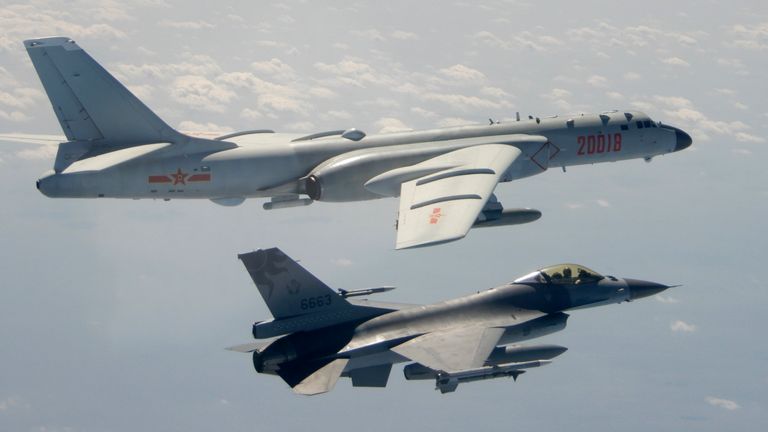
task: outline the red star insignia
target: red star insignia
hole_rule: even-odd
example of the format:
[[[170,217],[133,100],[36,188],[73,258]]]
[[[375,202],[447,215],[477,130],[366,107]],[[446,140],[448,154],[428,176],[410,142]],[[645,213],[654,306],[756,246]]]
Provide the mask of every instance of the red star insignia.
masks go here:
[[[186,184],[185,180],[188,175],[187,173],[183,173],[181,169],[179,168],[177,172],[170,174],[173,179],[173,185],[180,183],[184,185],[186,185]]]

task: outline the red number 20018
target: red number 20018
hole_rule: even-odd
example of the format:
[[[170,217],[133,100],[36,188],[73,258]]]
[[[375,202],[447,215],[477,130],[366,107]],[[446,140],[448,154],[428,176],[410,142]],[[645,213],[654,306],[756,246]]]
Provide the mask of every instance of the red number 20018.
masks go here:
[[[622,145],[622,136],[619,132],[614,134],[605,134],[581,136],[576,137],[579,148],[576,155],[580,155],[611,152],[617,152],[621,151]]]

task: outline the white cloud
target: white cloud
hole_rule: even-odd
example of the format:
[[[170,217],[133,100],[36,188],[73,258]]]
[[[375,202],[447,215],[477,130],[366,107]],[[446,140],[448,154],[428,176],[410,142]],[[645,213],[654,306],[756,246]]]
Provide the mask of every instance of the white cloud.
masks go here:
[[[0,110],[0,119],[13,122],[24,122],[30,120],[30,117],[24,113],[20,111],[10,111]]]
[[[353,85],[359,87],[364,87],[368,84],[383,85],[394,84],[394,81],[385,74],[380,74],[370,65],[354,58],[347,58],[335,64],[331,64],[320,62],[315,63],[314,66],[317,70],[336,76],[336,85]]]
[[[724,409],[730,411],[734,411],[740,409],[740,405],[734,401],[726,399],[718,398],[710,396],[705,399],[710,405]]]
[[[657,294],[654,298],[661,303],[668,304],[674,304],[679,303],[679,300],[673,297],[667,295]]]
[[[468,96],[459,94],[437,93],[429,93],[422,96],[424,100],[440,102],[462,111],[472,111],[476,109],[493,109],[510,108],[511,104],[505,101],[495,102],[487,99],[483,99],[476,96]]]
[[[457,64],[448,68],[440,69],[439,72],[443,75],[451,79],[459,81],[483,81],[486,77],[483,73],[477,70],[461,64]]]
[[[258,73],[261,73],[284,79],[294,79],[296,76],[296,72],[291,66],[276,58],[264,61],[251,63],[251,67]]]
[[[421,116],[425,118],[431,119],[437,117],[437,115],[435,112],[425,109],[421,107],[412,107],[410,110],[411,112]]]
[[[249,108],[245,108],[241,111],[240,116],[243,118],[254,120],[262,119],[264,116],[262,113],[256,110]]]
[[[457,117],[449,117],[441,119],[436,123],[440,127],[450,127],[467,125],[472,124],[477,124],[477,122]]]
[[[379,133],[385,133],[407,131],[411,129],[400,120],[392,117],[384,117],[375,122],[375,124],[379,129]]]
[[[58,145],[54,144],[49,145],[40,145],[33,147],[29,148],[25,148],[21,150],[16,152],[15,155],[20,158],[30,160],[49,160],[54,159],[56,155],[58,150]]]
[[[184,60],[178,63],[152,64],[143,64],[139,65],[127,64],[118,64],[114,69],[115,74],[120,78],[145,78],[166,79],[170,80],[181,75],[191,75],[208,76],[222,73],[222,70],[214,59],[206,55],[198,54],[183,54]]]
[[[348,267],[352,265],[353,265],[353,261],[347,258],[337,258],[332,260],[331,259],[331,263],[339,267]]]
[[[697,326],[692,324],[687,323],[681,320],[676,320],[670,324],[670,328],[673,332],[690,333],[697,331]]]
[[[625,72],[623,76],[624,79],[630,81],[634,81],[639,80],[643,77],[641,75],[635,72]]]
[[[190,21],[179,21],[164,19],[157,24],[162,27],[177,29],[190,30],[211,29],[216,27],[212,24],[202,20]]]
[[[690,65],[688,62],[678,57],[668,57],[670,58],[661,59],[662,63],[674,66],[689,67]]]
[[[483,87],[480,91],[481,94],[501,99],[507,99],[513,96],[502,89],[497,87]]]
[[[488,31],[480,31],[471,36],[475,41],[493,48],[498,48],[506,50],[532,50],[542,52],[551,50],[556,47],[563,45],[562,40],[550,35],[543,35],[526,31],[512,35],[507,39],[503,39]]]
[[[203,76],[191,75],[185,75],[177,78],[171,83],[170,94],[173,99],[189,108],[206,111],[221,112],[225,111],[227,104],[236,97],[236,93],[223,86],[216,83]]]
[[[599,207],[608,208],[612,206],[607,200],[601,199],[596,200],[596,202]]]
[[[624,95],[618,92],[614,91],[608,91],[610,92],[606,92],[606,96],[611,99],[616,100],[621,100],[625,98]]]
[[[303,122],[298,122],[287,125],[287,128],[293,131],[302,132],[308,132],[316,129],[314,123],[307,121],[301,121]]]
[[[587,83],[595,87],[606,87],[608,84],[608,80],[606,77],[598,75],[593,75],[587,79]]]
[[[396,30],[392,32],[391,31],[390,35],[393,39],[402,40],[415,40],[420,39],[418,35],[414,33],[400,30]]]
[[[199,133],[203,132],[210,133],[214,133],[218,136],[231,132],[233,130],[231,127],[220,125],[214,123],[208,122],[204,123],[200,123],[188,120],[184,120],[186,121],[181,121],[178,125],[178,129],[185,132],[192,133]]]
[[[759,50],[768,49],[768,22],[764,22],[755,25],[739,24],[733,26],[731,32],[737,36],[731,43],[735,47],[752,50]]]

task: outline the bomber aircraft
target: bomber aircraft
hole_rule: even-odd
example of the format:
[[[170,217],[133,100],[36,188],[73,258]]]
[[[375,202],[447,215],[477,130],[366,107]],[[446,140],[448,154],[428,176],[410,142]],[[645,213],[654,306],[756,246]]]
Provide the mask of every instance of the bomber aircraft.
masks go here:
[[[464,237],[471,228],[525,223],[538,219],[542,213],[531,208],[504,209],[493,193],[497,184],[542,173],[549,168],[652,157],[684,149],[691,145],[691,137],[680,129],[651,120],[645,113],[611,111],[562,117],[532,117],[508,122],[372,135],[353,128],[301,135],[262,129],[236,132],[211,139],[182,133],[169,126],[68,37],[57,37],[28,40],[23,42],[49,98],[66,138],[59,146],[53,169],[37,181],[37,187],[45,196],[71,198],[110,198],[208,199],[222,205],[238,205],[248,198],[268,198],[264,210],[306,205],[315,201],[342,202],[399,196],[396,249],[400,249],[448,242]]]
[[[266,340],[228,348],[234,351],[252,353],[256,372],[278,375],[298,394],[313,395],[330,391],[340,377],[349,377],[354,387],[386,387],[393,363],[408,362],[403,371],[407,380],[435,380],[436,389],[443,393],[452,392],[462,383],[501,377],[516,378],[528,369],[543,366],[565,351],[565,347],[554,345],[520,345],[521,341],[537,338],[564,329],[569,316],[564,311],[631,301],[661,292],[670,286],[641,280],[603,276],[581,265],[564,264],[543,268],[503,285],[463,297],[429,305],[410,305],[378,302],[359,297],[391,289],[386,287],[335,292],[276,247],[239,255],[273,316],[272,320],[256,322],[252,329],[254,338]]]

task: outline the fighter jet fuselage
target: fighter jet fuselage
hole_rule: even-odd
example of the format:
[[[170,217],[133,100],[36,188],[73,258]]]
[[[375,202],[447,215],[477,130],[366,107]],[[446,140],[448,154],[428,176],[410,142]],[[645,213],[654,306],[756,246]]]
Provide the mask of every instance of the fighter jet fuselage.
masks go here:
[[[565,264],[544,268],[504,285],[459,298],[430,305],[393,305],[366,300],[348,301],[333,292],[277,249],[268,249],[240,256],[275,316],[275,320],[254,323],[254,337],[265,338],[264,330],[282,328],[286,335],[271,333],[272,339],[264,344],[245,345],[234,350],[252,352],[256,372],[280,375],[297,393],[314,394],[329,391],[339,376],[351,377],[354,386],[384,387],[393,363],[415,361],[405,368],[406,379],[435,379],[437,388],[444,392],[453,391],[459,383],[503,376],[516,376],[526,369],[546,364],[550,359],[564,352],[566,348],[548,345],[511,345],[564,329],[568,318],[567,311],[635,300],[663,291],[668,286],[646,281],[603,276],[580,265]],[[294,303],[298,304],[300,313],[292,312],[281,318],[281,310]]]

